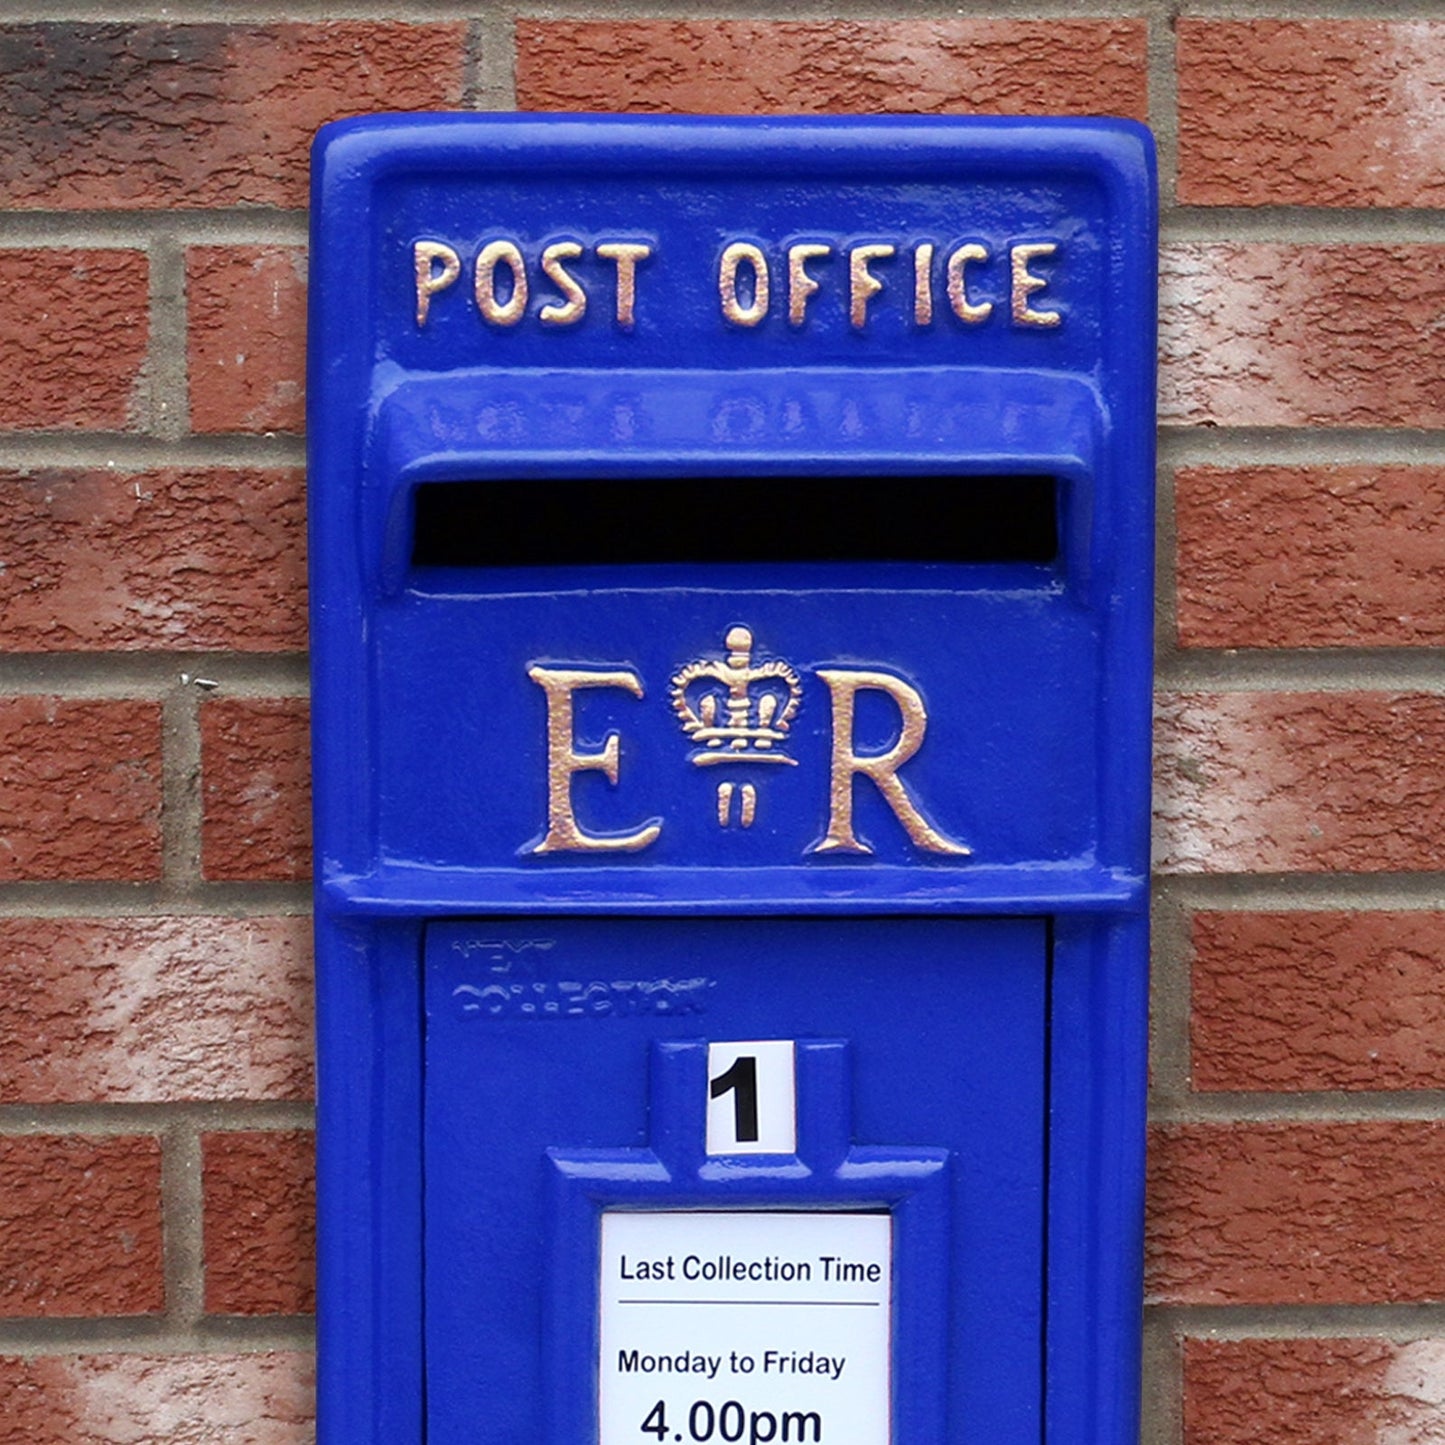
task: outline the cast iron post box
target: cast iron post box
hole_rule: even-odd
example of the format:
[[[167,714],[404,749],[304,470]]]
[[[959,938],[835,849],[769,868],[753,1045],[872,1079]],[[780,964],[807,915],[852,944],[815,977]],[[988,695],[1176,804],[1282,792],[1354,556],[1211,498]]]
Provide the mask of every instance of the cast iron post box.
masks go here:
[[[309,390],[319,1048],[321,1438],[330,1445],[1064,1445],[1124,1445],[1136,1436],[1145,1044],[1154,206],[1149,138],[1128,122],[399,117],[343,122],[322,132],[315,173]]]

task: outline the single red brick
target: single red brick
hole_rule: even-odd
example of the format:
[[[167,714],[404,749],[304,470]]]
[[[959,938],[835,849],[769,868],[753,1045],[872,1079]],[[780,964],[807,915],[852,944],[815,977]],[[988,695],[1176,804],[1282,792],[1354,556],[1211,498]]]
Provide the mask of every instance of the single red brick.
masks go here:
[[[1180,200],[1188,205],[1421,206],[1445,205],[1445,176],[1437,162],[1445,137],[1445,92],[1438,79],[1445,71],[1445,24],[1415,21],[1327,20],[1208,20],[1183,18],[1178,21]]]
[[[0,918],[0,1071],[7,1103],[39,1104],[88,1102],[137,1103],[192,1099],[299,1099],[311,1096],[311,920],[304,918],[121,917],[104,919]]]
[[[205,1260],[205,1307],[208,1313],[250,1315],[307,1313],[315,1309],[315,1194],[314,1135],[300,1130],[209,1133],[202,1138]]]
[[[142,880],[158,878],[161,864],[161,712],[153,702],[24,696],[0,699],[0,793],[5,803],[5,826],[0,838],[0,880]]]
[[[188,310],[188,354],[191,425],[196,433],[304,430],[305,315],[306,305],[305,252],[291,247],[206,247],[190,249],[187,258]]]
[[[1294,245],[1258,242],[1172,244],[1161,257],[1161,335],[1160,416],[1165,422],[1241,426],[1439,427],[1445,424],[1445,332],[1437,323],[1445,307],[1445,246],[1352,244]]]
[[[1167,872],[1430,871],[1445,866],[1445,698],[1431,693],[1183,693],[1161,699],[1156,737],[1156,864]]]
[[[293,698],[216,699],[202,706],[201,719],[204,816],[202,835],[202,870],[208,879],[251,880],[298,880],[308,878],[311,866],[308,710],[304,700]]]
[[[1354,1445],[1421,1445],[1445,1438],[1445,1339],[1437,1337],[1410,1340],[1314,1338],[1296,1339],[1186,1340],[1184,1350],[1184,1445]]]
[[[0,553],[7,561],[0,578],[0,649],[23,652],[165,649],[304,650],[306,643],[304,474],[299,470],[173,470],[129,474],[107,469],[50,470],[0,477]]]
[[[137,1445],[161,1441],[200,1445],[309,1445],[314,1439],[314,1363],[312,1355],[288,1350],[253,1353],[196,1355],[122,1353],[0,1358],[0,1445]]]
[[[1143,119],[1147,108],[1146,26],[1137,19],[961,20],[848,21],[649,20],[627,19],[611,21],[519,21],[517,28],[517,101],[524,109],[720,113],[873,112],[1122,115]]]
[[[7,379],[0,391],[0,429],[122,429],[132,424],[134,402],[146,356],[148,333],[148,261],[143,253],[128,250],[0,249],[0,375]],[[0,131],[5,130],[4,107],[0,104]],[[0,146],[0,168],[6,161]],[[4,72],[0,62],[0,92]]]
[[[351,20],[243,26],[222,24],[96,23],[23,24],[0,28],[0,203],[15,208],[147,208],[258,205],[295,207],[305,205],[308,145],[318,125],[335,117],[375,111],[457,107],[462,99],[466,24]]]
[[[1445,1121],[1390,1121],[1339,1123],[1186,1124],[1151,1131],[1146,1266],[1150,1297],[1159,1302],[1195,1304],[1345,1304],[1423,1302],[1445,1298],[1445,1213],[1439,1208],[1439,1184],[1445,1164]]]
[[[1181,646],[1240,648],[1347,646],[1441,646],[1445,640],[1445,520],[1445,468],[1402,466],[1185,468],[1176,475],[1178,634]]]
[[[0,1135],[0,1317],[42,1317],[155,1314],[165,1308],[160,1184],[161,1156],[156,1138],[74,1135]]]
[[[1191,1030],[1194,1088],[1209,1090],[1445,1089],[1445,912],[1314,912],[1290,911],[1275,913],[1200,913],[1192,919]]]

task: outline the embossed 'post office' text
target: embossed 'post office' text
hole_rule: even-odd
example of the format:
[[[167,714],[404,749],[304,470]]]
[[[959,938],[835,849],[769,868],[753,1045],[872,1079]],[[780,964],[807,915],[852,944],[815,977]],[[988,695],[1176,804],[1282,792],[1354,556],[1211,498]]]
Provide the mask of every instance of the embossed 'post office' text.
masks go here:
[[[751,331],[774,319],[787,331],[803,334],[818,315],[820,304],[834,294],[852,331],[866,334],[884,307],[898,310],[918,330],[948,322],[968,330],[993,322],[1023,329],[1047,330],[1061,326],[1066,316],[1055,299],[1061,292],[1062,247],[1058,240],[1016,239],[994,245],[978,239],[894,238],[816,238],[774,242],[754,237],[728,240],[714,254],[689,257],[688,275],[714,299],[718,321],[724,328]],[[674,313],[679,297],[648,289],[647,277],[660,246],[655,238],[613,237],[587,244],[569,235],[529,239],[499,234],[472,248],[435,238],[416,238],[411,251],[417,329],[426,331],[442,306],[467,306],[487,328],[505,329],[527,324],[555,332],[573,327],[599,313],[620,332],[632,333],[645,307],[660,321]]]

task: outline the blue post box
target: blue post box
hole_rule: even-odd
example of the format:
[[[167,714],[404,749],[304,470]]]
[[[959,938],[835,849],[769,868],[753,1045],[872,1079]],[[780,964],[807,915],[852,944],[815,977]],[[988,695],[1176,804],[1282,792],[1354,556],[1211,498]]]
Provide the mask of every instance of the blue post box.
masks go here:
[[[309,389],[319,1050],[321,1439],[331,1445],[945,1445],[1124,1445],[1136,1435],[1145,1016],[1155,218],[1150,142],[1130,123],[901,119],[760,121],[397,116],[327,126],[315,156]]]

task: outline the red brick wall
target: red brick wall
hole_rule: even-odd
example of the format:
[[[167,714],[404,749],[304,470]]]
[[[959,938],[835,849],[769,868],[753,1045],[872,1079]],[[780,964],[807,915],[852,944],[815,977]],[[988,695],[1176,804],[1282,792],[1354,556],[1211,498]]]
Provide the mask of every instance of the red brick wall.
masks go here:
[[[1445,670],[1445,166],[1445,23],[1411,0],[1234,6],[1120,0],[1088,6],[915,3],[897,20],[878,5],[708,7],[568,5],[339,4],[278,24],[285,7],[177,5],[163,24],[102,0],[68,21],[21,0],[0,21],[0,1211],[0,1445],[157,1440],[295,1445],[310,1438],[312,1266],[302,463],[305,146],[330,115],[389,108],[1124,113],[1155,125],[1164,175],[1160,510],[1158,880],[1145,1441],[1150,1445],[1323,1445],[1445,1438]]]
[[[317,124],[346,112],[476,103],[479,41],[467,23],[358,6],[355,19],[188,23],[183,2],[169,25],[103,17],[43,24],[47,6],[19,4],[0,25],[0,771],[0,1445],[187,1440],[205,1445],[299,1445],[313,1436],[314,1240],[303,452],[306,150]]]
[[[1445,448],[1445,234],[1429,211],[1442,205],[1445,25],[1406,5],[1327,6],[1335,18],[1230,18],[1202,4],[1174,27],[1152,108],[1175,179],[1165,221],[1161,325],[1161,561],[1153,1113],[1147,1270],[1150,1302],[1146,1438],[1162,1445],[1324,1445],[1445,1439],[1445,1240],[1438,1203],[1445,1144],[1445,744],[1445,529],[1439,504]]]

